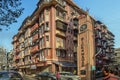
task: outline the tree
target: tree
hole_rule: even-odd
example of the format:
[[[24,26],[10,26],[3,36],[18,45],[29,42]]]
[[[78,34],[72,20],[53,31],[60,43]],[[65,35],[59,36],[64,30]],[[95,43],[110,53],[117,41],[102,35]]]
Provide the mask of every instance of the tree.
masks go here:
[[[17,22],[17,18],[20,17],[20,16],[23,12],[24,8],[21,7],[21,0],[0,0],[0,31],[2,31],[3,27],[8,27],[10,24],[15,23]]]

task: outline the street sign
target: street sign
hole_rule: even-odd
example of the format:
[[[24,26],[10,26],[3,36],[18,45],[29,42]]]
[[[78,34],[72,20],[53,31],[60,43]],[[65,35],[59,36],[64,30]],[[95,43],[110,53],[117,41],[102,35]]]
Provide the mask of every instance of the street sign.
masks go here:
[[[92,70],[96,70],[96,67],[94,66],[92,66]]]

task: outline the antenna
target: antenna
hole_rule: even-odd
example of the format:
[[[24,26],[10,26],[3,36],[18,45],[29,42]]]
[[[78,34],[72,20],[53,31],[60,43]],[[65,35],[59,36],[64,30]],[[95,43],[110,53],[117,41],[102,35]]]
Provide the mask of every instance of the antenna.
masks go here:
[[[90,8],[86,8],[86,12],[89,13]]]

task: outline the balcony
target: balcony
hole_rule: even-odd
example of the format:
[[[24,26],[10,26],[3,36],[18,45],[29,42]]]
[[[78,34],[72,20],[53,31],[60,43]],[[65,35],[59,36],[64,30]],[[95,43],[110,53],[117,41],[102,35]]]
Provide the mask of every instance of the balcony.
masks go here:
[[[60,30],[66,31],[67,29],[67,24],[59,20],[57,20],[56,23],[56,28]]]
[[[101,47],[102,47],[101,43],[96,43],[96,46]]]
[[[65,34],[65,32],[60,31],[56,30],[56,36],[66,37]]]
[[[19,54],[20,50],[18,49],[16,49],[16,54]]]
[[[50,48],[50,42],[46,42],[46,48]]]
[[[38,45],[36,45],[32,47],[31,52],[31,53],[35,53],[35,52],[39,51],[39,49]]]
[[[107,40],[106,37],[102,37],[102,41],[106,41]]]
[[[37,22],[33,27],[32,25],[31,32],[33,32],[37,29],[38,29],[39,26]]]
[[[77,41],[77,37],[74,37],[74,41]]]
[[[24,56],[26,56],[30,55],[30,52],[25,52]]]
[[[39,37],[39,35],[37,34],[35,34],[32,39],[32,42],[35,42]]]
[[[16,46],[19,46],[20,43],[18,42],[16,42]]]
[[[15,60],[17,60],[21,58],[19,57],[21,56],[17,55],[15,56]]]
[[[74,47],[74,52],[77,52],[77,47]]]
[[[74,29],[78,29],[78,27],[79,23],[77,18],[75,18],[73,19]]]
[[[46,5],[50,3],[52,0],[40,0],[40,2],[38,4],[39,7],[41,7],[46,4]]]
[[[57,47],[56,48],[56,49],[63,50],[65,50],[65,47],[63,46],[59,46]]]
[[[45,27],[44,31],[46,32],[50,30],[50,28],[46,27]]]
[[[24,38],[21,38],[19,42],[21,43],[24,42]]]
[[[102,30],[100,25],[96,25],[95,28],[95,30]]]
[[[20,66],[24,65],[24,62],[20,62],[19,65]]]

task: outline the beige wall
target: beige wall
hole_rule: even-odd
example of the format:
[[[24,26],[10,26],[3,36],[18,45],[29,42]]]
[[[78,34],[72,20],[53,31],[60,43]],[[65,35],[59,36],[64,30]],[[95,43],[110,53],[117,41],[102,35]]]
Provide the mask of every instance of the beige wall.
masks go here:
[[[78,57],[77,55],[78,59],[78,76],[79,74],[82,78],[85,77],[88,79],[92,78],[91,77],[91,70],[92,66],[94,66],[95,65],[94,60],[94,56],[95,52],[94,47],[95,46],[94,43],[93,27],[93,26],[91,22],[91,20],[89,16],[86,16],[84,17],[80,20],[82,22],[81,25],[86,24],[87,24],[87,29],[85,29],[85,30],[81,32],[82,31],[79,31],[78,40],[78,55],[77,53]],[[80,70],[81,71],[82,70],[86,71],[86,74],[81,74]]]

